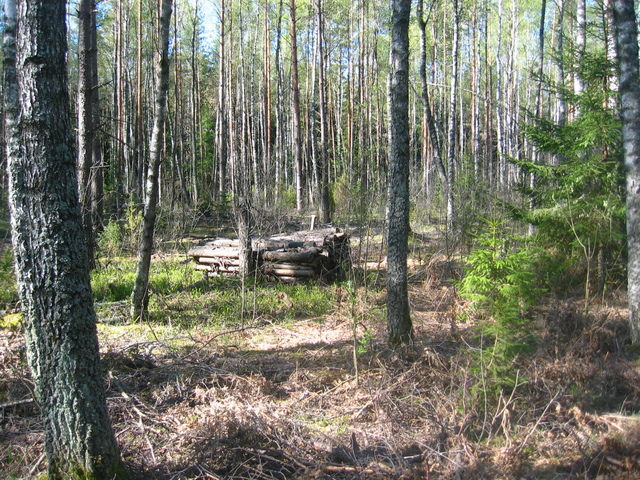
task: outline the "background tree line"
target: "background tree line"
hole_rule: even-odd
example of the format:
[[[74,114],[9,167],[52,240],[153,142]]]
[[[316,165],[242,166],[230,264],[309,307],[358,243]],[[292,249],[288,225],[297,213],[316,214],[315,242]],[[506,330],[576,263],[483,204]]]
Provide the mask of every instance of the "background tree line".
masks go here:
[[[411,218],[415,225],[441,224],[450,241],[469,241],[468,233],[479,233],[480,219],[506,213],[517,220],[516,231],[538,232],[539,245],[556,255],[547,266],[582,263],[590,293],[603,291],[607,275],[624,262],[623,177],[612,8],[606,1],[587,5],[583,0],[533,3],[522,1],[488,0],[476,2],[418,2],[412,7],[409,31],[409,117]],[[388,83],[390,76],[391,13],[385,1],[217,1],[176,1],[170,29],[168,98],[160,167],[158,203],[161,218],[188,219],[231,211],[231,199],[246,198],[253,209],[317,211],[324,222],[384,217],[389,168],[389,126]],[[89,1],[69,6],[72,27],[70,31],[72,89],[91,92],[89,109],[77,95],[77,112],[93,112],[94,147],[82,192],[92,192],[84,212],[92,211],[94,230],[139,211],[145,201],[144,184],[150,162],[150,139],[157,79],[153,70],[158,41],[158,7],[156,2],[107,0],[96,5]],[[95,41],[83,48],[82,12],[85,6],[94,16]],[[83,89],[83,56],[93,54],[91,89]]]
[[[387,83],[391,17],[385,1],[224,1],[176,1],[170,36],[170,79],[164,155],[160,176],[160,206],[169,213],[185,208],[207,213],[237,188],[245,189],[260,207],[285,206],[320,210],[327,222],[335,212],[353,214],[366,205],[368,210],[383,210],[387,176]],[[530,184],[530,174],[513,160],[531,160],[549,165],[563,156],[543,153],[522,127],[535,115],[560,125],[575,120],[580,110],[570,99],[583,92],[585,59],[613,59],[611,20],[606,3],[596,3],[585,10],[584,2],[564,0],[550,5],[520,1],[487,1],[426,3],[413,9],[410,36],[410,89],[411,193],[416,215],[455,219],[460,228],[496,193],[511,198],[515,186]],[[70,60],[71,88],[81,92],[84,54],[95,54],[91,102],[99,107],[93,127],[98,143],[87,172],[94,172],[94,210],[103,225],[109,217],[121,215],[126,204],[142,204],[154,107],[154,52],[157,48],[157,2],[104,1],[69,4],[70,26]],[[97,36],[88,49],[82,45],[82,10],[94,11]],[[613,64],[603,78],[602,95],[615,88]],[[77,113],[83,112],[80,97],[75,97]]]

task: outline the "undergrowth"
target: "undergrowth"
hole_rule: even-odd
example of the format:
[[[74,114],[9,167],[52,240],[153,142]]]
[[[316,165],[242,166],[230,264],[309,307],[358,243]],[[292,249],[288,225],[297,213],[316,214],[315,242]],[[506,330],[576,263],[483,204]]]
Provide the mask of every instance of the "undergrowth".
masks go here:
[[[136,261],[130,258],[118,258],[92,271],[92,285],[94,300],[98,302],[112,302],[129,300],[135,279]],[[166,259],[152,262],[150,273],[150,288],[153,294],[167,295],[188,290],[202,278],[201,274],[195,271],[192,266],[181,260]]]
[[[205,279],[202,274],[194,269],[191,263],[173,259],[162,259],[152,263],[150,275],[150,317],[153,322],[166,323],[187,328],[194,325],[207,326],[238,326],[255,320],[285,322],[302,318],[321,317],[332,309],[333,295],[332,289],[316,284],[271,284],[254,279],[245,282],[244,287],[240,280],[231,278]],[[135,277],[135,261],[121,258],[91,272],[94,298],[99,308],[109,308],[109,303],[129,301]]]
[[[494,399],[504,394],[509,394],[518,384],[519,376],[515,363],[518,356],[533,351],[535,337],[531,332],[529,310],[539,299],[543,291],[536,284],[535,270],[536,252],[519,239],[506,233],[506,224],[498,220],[486,220],[484,230],[477,237],[477,246],[464,259],[466,265],[464,278],[458,283],[460,295],[470,301],[462,316],[468,319],[472,317],[477,327],[480,340],[479,347],[471,350],[474,361],[471,367],[472,373],[479,375],[481,380],[473,389]]]

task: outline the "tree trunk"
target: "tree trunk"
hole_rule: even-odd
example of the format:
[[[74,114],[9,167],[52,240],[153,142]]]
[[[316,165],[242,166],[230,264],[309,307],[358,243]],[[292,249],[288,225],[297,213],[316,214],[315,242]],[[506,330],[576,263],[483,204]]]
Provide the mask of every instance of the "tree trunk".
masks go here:
[[[498,189],[505,189],[505,169],[503,168],[505,164],[504,131],[504,107],[503,74],[504,68],[503,64],[504,58],[502,49],[503,37],[503,22],[504,16],[503,12],[504,0],[498,0],[498,22],[496,62],[495,117],[497,151],[496,168]]]
[[[472,30],[473,34],[472,41],[472,63],[471,84],[472,94],[471,99],[472,103],[471,110],[471,155],[473,160],[474,176],[478,181],[482,178],[481,150],[482,146],[480,131],[480,110],[481,86],[480,79],[481,75],[480,48],[481,31],[478,19],[478,2],[474,2],[472,22]],[[485,16],[488,13],[484,12]]]
[[[213,197],[218,198],[220,194],[224,195],[227,190],[227,180],[228,152],[229,134],[227,124],[227,119],[229,114],[227,110],[227,78],[228,74],[227,70],[227,30],[231,31],[227,26],[226,17],[227,13],[227,9],[225,0],[221,0],[220,7],[220,40],[218,96],[218,109],[217,113],[218,119],[217,123],[218,127],[217,135],[218,147],[219,173],[218,188]]]
[[[567,108],[565,86],[564,41],[564,22],[565,0],[559,0],[555,17],[555,33],[556,37],[555,54],[555,61],[554,59],[557,89],[555,96],[555,111],[554,120],[558,126],[563,127],[566,125],[567,115]],[[560,154],[556,154],[552,156],[552,161],[555,166],[561,165],[564,161],[564,156]],[[541,34],[544,35],[544,30]]]
[[[638,35],[634,0],[614,0],[613,5],[619,67],[620,73],[619,88],[622,113],[622,131],[627,190],[626,207],[628,247],[628,285],[629,319],[632,341],[640,342],[640,94],[638,50]]]
[[[542,91],[544,67],[545,33],[546,3],[547,0],[542,0],[541,7],[538,41],[539,57],[538,74],[537,89],[535,99],[535,118],[542,118]],[[535,171],[531,171],[529,179],[529,187],[531,191],[534,191],[537,182]],[[533,156],[533,162],[537,164],[541,161],[540,156],[540,152],[538,148],[534,147]],[[529,209],[532,213],[536,207],[535,197],[531,196],[529,200]],[[529,236],[533,236],[536,230],[534,224],[529,224],[528,229]]]
[[[292,137],[293,145],[295,172],[296,204],[297,211],[301,211],[303,207],[303,188],[304,190],[303,179],[302,143],[301,136],[300,113],[300,100],[299,89],[298,66],[297,44],[296,21],[296,0],[290,0],[290,17],[291,39],[291,71],[292,93],[293,127]]]
[[[12,159],[20,158],[20,143],[19,132],[17,124],[19,117],[18,92],[16,73],[16,35],[17,23],[16,0],[5,0],[4,7],[3,52],[3,86],[2,84],[4,125],[3,137],[5,141],[7,168],[8,171]]]
[[[237,200],[235,201],[236,221],[238,230],[239,248],[239,272],[243,279],[247,277],[253,272],[251,236],[252,225],[251,220],[250,201],[247,197],[236,195]]]
[[[90,269],[95,267],[93,226],[92,217],[91,175],[93,164],[93,144],[95,131],[92,104],[92,66],[91,51],[93,46],[92,37],[92,14],[93,0],[81,0],[78,4],[78,76],[77,107],[78,131],[77,135],[78,147],[78,167],[77,171],[79,188],[79,198],[81,207],[83,224],[87,243],[88,256]]]
[[[91,15],[91,47],[90,51],[91,69],[91,104],[94,132],[92,150],[92,163],[93,169],[90,176],[91,180],[91,209],[92,229],[94,235],[101,231],[103,225],[104,203],[104,179],[102,145],[100,133],[100,122],[101,114],[99,86],[98,63],[97,26],[97,10],[95,0],[92,0]]]
[[[271,44],[269,14],[269,0],[266,0],[264,6],[265,12],[263,38],[264,60],[264,70],[263,74],[264,80],[264,96],[263,100],[264,118],[263,134],[264,138],[263,168],[264,180],[262,183],[262,188],[264,195],[265,205],[270,199],[270,192],[274,191],[266,180],[272,178],[272,131],[273,127],[272,114],[272,108],[271,71]],[[275,184],[275,191],[280,190],[280,185]],[[255,182],[259,181],[256,177]]]
[[[558,90],[556,93],[556,102],[555,121],[560,127],[565,126],[567,113],[566,94],[564,91],[565,82],[564,45],[564,24],[565,0],[559,0],[556,7],[557,8],[555,21],[556,23],[555,33],[556,37],[555,54],[555,64],[556,82],[558,86]],[[554,159],[557,165],[561,164],[561,159],[559,155],[555,155]]]
[[[135,183],[142,186],[144,170],[144,141],[143,130],[144,126],[143,117],[143,89],[142,52],[143,35],[142,18],[142,0],[138,0],[137,11],[137,27],[136,64],[136,72],[137,76],[136,83],[136,111],[135,115],[136,121],[136,140],[134,149],[135,157],[132,161],[135,163],[136,176],[140,179]],[[146,199],[141,200],[146,201]]]
[[[200,41],[198,30],[198,24],[200,12],[198,0],[195,1],[190,47],[191,87],[189,92],[190,98],[190,118],[189,133],[191,145],[191,166],[190,170],[191,182],[191,193],[192,205],[197,207],[199,203],[199,182],[200,178],[199,160],[202,156],[201,152],[202,144],[199,137],[199,133],[201,128],[200,89],[199,63]]]
[[[76,152],[72,131],[66,64],[66,1],[23,0],[18,4],[17,41],[12,44],[11,34],[16,31],[16,11],[12,1],[5,2],[7,17],[5,28],[5,93],[9,184],[12,236],[20,297],[23,309],[28,361],[35,385],[35,394],[42,412],[45,429],[45,449],[49,463],[49,479],[91,478],[128,479],[109,420],[100,363],[95,314],[92,301],[86,244],[78,193],[76,171]]]
[[[612,4],[614,0],[604,0],[603,8],[604,10],[604,28],[605,46],[607,54],[607,59],[613,64],[615,64],[617,58],[616,49],[616,42],[614,33],[615,27],[614,28],[613,9]],[[618,77],[616,72],[611,71],[607,79],[607,92],[619,92]],[[607,102],[609,108],[615,109],[619,109],[618,98],[616,95],[609,95]]]
[[[579,62],[584,58],[586,43],[586,28],[587,24],[586,17],[586,0],[577,0],[576,5],[577,8],[576,13],[576,26],[577,30],[575,38],[575,46],[576,54],[575,58],[576,62]],[[574,71],[574,93],[578,95],[582,94],[584,90],[584,82],[578,67],[577,63],[576,64],[576,71]],[[575,106],[576,110],[575,112],[576,116],[580,114],[579,107],[579,101]]]
[[[317,19],[318,65],[318,91],[320,134],[319,156],[317,165],[319,172],[318,171],[320,202],[319,201],[321,218],[324,223],[330,223],[331,219],[329,185],[329,158],[327,150],[327,103],[325,69],[325,54],[324,21],[322,0],[316,0]]]
[[[442,151],[437,121],[432,114],[427,82],[426,67],[427,46],[426,23],[423,14],[423,0],[419,0],[417,8],[419,26],[421,33],[421,42],[420,67],[419,67],[421,82],[421,94],[423,105],[423,114],[428,132],[428,137],[431,143],[434,161],[444,189],[447,193],[449,188],[448,175],[444,167]],[[447,194],[447,200],[451,197]]]
[[[168,56],[169,36],[172,7],[172,0],[162,0],[161,7],[159,45],[159,56],[156,67],[156,88],[154,121],[150,145],[150,157],[146,183],[146,190],[142,232],[139,246],[136,278],[131,299],[131,315],[134,320],[145,320],[148,314],[149,275],[156,217],[156,212],[159,194],[159,169],[163,152],[166,105],[169,82],[169,60]]]
[[[391,55],[391,71],[389,90],[390,129],[389,162],[390,174],[389,178],[387,216],[387,312],[389,344],[393,346],[412,341],[413,336],[408,297],[407,274],[407,261],[409,226],[409,130],[408,107],[409,41],[408,34],[411,4],[411,0],[393,0]]]
[[[129,169],[127,158],[126,139],[125,94],[125,43],[124,36],[125,20],[123,0],[117,0],[116,7],[116,16],[117,20],[114,24],[115,34],[115,81],[114,116],[113,120],[114,124],[113,148],[115,161],[117,162],[118,176],[120,181],[117,182],[119,191],[116,193],[128,195],[130,192]]]
[[[286,159],[288,158],[285,152],[286,139],[286,133],[291,129],[286,125],[287,117],[285,113],[286,107],[286,98],[284,88],[284,79],[283,74],[284,70],[282,50],[282,41],[283,29],[282,25],[284,13],[284,0],[278,0],[278,11],[277,15],[274,60],[276,73],[275,113],[274,165],[275,173],[275,185],[289,185],[288,171]],[[271,199],[272,204],[280,198]]]
[[[449,234],[453,233],[456,226],[456,212],[454,200],[454,185],[456,173],[456,124],[457,111],[458,91],[459,43],[460,7],[458,0],[454,0],[454,23],[453,28],[452,65],[449,120],[448,129],[448,153],[447,188],[445,189],[447,198],[447,230]]]
[[[356,162],[356,177],[360,182],[360,190],[365,193],[368,189],[369,160],[371,156],[368,150],[369,134],[368,130],[369,126],[368,121],[370,117],[370,95],[371,91],[370,87],[367,83],[367,47],[368,41],[366,33],[366,19],[368,7],[368,0],[359,1],[360,13],[358,21],[359,25],[358,50],[358,78],[357,105],[354,109],[354,114],[357,120],[356,127],[357,133]]]

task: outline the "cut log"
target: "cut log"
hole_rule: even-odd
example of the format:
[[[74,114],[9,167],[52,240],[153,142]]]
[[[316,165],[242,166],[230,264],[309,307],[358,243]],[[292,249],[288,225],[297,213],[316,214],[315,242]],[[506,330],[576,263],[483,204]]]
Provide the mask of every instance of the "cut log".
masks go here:
[[[280,269],[272,269],[272,273],[280,277],[287,276],[298,278],[311,278],[315,276],[315,272],[313,270],[305,271],[300,270]]]
[[[214,240],[206,243],[217,246],[222,247],[235,247],[235,248],[239,247],[239,240],[237,239],[219,238]]]
[[[263,266],[266,269],[278,269],[283,270],[285,269],[290,270],[311,271],[315,270],[313,266],[309,265],[296,264],[282,263],[274,263],[268,262],[270,263],[264,263]]]
[[[297,277],[277,276],[277,279],[282,282],[285,283],[294,283],[299,281],[303,279]]]
[[[229,257],[212,257],[206,256],[208,257],[199,257],[197,261],[201,264],[217,264],[234,265],[239,266],[239,260],[236,256],[235,258]]]
[[[237,277],[238,273],[239,272],[230,272],[232,273],[226,272],[210,271],[205,273],[208,278],[218,278],[222,277],[227,278]]]
[[[296,265],[270,264],[264,264],[262,267],[262,271],[266,274],[274,274],[280,276],[304,277],[308,277],[310,278],[316,276],[316,270],[311,267]]]
[[[230,246],[226,247],[214,246],[208,244],[204,244],[206,245],[193,247],[188,251],[188,255],[192,257],[233,257],[238,258],[239,254],[239,248],[235,248]]]
[[[222,266],[218,268],[217,267],[216,271],[226,273],[238,273],[239,269],[239,266]]]
[[[278,234],[268,237],[272,240],[289,240],[293,241],[295,240],[305,242],[310,242],[323,243],[326,236],[345,234],[336,228],[325,228],[327,229],[299,231],[285,234]]]
[[[316,245],[312,242],[307,243],[299,241],[271,240],[273,239],[259,239],[252,243],[252,248],[255,250],[267,250],[290,249],[295,249],[307,247],[312,247]]]
[[[321,247],[329,241],[336,241],[340,242],[348,237],[345,233],[336,228],[309,231],[300,231],[287,234],[277,234],[269,237],[255,238],[253,244],[256,249],[296,248],[306,248],[314,246]]]
[[[314,247],[313,249],[301,252],[277,251],[267,251],[262,253],[262,258],[267,261],[301,263],[316,263],[319,261],[319,257],[321,253],[320,249]]]
[[[227,266],[211,264],[196,264],[194,268],[197,270],[212,272],[218,272],[237,273],[239,269],[239,266],[230,266],[232,265]]]

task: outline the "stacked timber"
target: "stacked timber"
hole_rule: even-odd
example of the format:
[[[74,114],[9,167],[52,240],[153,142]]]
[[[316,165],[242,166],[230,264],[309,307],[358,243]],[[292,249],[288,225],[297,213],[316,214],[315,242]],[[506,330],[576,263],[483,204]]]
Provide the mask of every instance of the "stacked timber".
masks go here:
[[[239,250],[240,248],[238,239],[226,239],[222,238],[207,242],[203,245],[192,247],[187,254],[195,260],[197,270],[201,270],[212,276],[230,276],[237,275],[239,268]]]
[[[330,228],[321,230],[301,231],[288,234],[279,234],[268,237],[252,237],[252,247],[253,263],[258,273],[269,278],[287,282],[314,279],[330,281],[342,278],[350,263],[349,236],[337,228]],[[239,240],[217,239],[191,249],[188,253],[196,262],[196,269],[203,270],[210,276],[237,275],[239,270]]]

